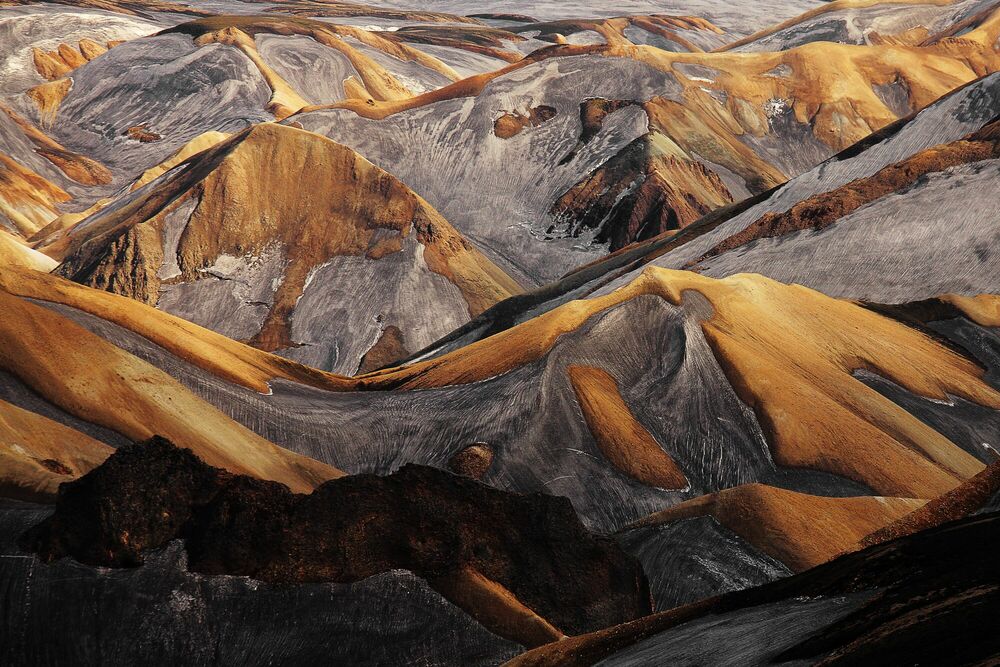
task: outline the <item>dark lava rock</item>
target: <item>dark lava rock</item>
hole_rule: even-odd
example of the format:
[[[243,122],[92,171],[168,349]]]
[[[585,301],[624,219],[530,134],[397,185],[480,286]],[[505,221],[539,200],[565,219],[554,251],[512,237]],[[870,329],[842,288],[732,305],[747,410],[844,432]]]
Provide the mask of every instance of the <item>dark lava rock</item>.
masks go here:
[[[510,590],[519,600],[565,632],[575,635],[633,619],[651,612],[647,581],[639,564],[612,540],[590,534],[582,525],[568,500],[541,494],[515,495],[433,468],[409,464],[391,476],[356,475],[326,482],[309,495],[293,494],[282,484],[232,474],[205,464],[192,453],[158,437],[145,443],[121,448],[96,470],[60,488],[55,514],[23,535],[22,546],[48,561],[67,556],[91,565],[118,567],[142,564],[144,551],[160,548],[178,537],[185,540],[190,570],[207,574],[245,575],[270,583],[353,582],[390,570],[404,569],[429,579],[470,567]]]

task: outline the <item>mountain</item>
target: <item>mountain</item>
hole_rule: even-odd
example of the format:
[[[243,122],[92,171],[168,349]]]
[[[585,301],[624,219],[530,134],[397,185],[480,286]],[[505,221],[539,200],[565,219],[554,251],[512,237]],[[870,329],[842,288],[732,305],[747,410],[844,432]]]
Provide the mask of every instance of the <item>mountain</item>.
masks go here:
[[[425,2],[92,0],[84,3],[0,2],[0,211],[0,589],[0,664],[385,664],[458,665],[991,663],[999,654],[991,633],[997,605],[989,558],[1000,486],[1000,295],[995,258],[1000,107],[1000,9],[980,0],[623,3]]]
[[[995,293],[1000,289],[990,268],[992,253],[975,251],[990,235],[991,198],[975,196],[991,175],[991,128],[997,114],[1000,79],[991,74],[962,87],[921,111],[893,124],[777,188],[714,211],[679,232],[665,233],[577,268],[558,280],[512,299],[487,312],[423,352],[435,355],[497,332],[575,298],[605,293],[634,279],[647,263],[669,268],[695,269],[719,278],[741,271],[757,271],[780,280],[799,283],[840,296],[884,303],[915,301],[951,291],[970,294]],[[934,266],[951,266],[950,270],[907,274],[915,257]],[[794,254],[787,243],[810,250]],[[969,201],[980,213],[967,216]],[[755,258],[766,257],[771,247],[771,265]],[[933,242],[919,243],[920,234],[933,238]],[[850,212],[841,224],[829,224]],[[799,220],[786,226],[781,220]],[[821,221],[813,226],[811,216]]]
[[[538,285],[605,254],[616,229],[644,226],[606,212],[608,200],[599,196],[570,207],[559,203],[611,173],[621,173],[623,180],[594,190],[632,194],[637,178],[668,202],[677,200],[676,193],[647,179],[657,169],[671,186],[687,190],[694,177],[696,211],[767,190],[956,88],[1000,67],[994,45],[1000,28],[996,12],[960,38],[944,37],[926,45],[807,43],[784,51],[744,53],[675,53],[621,39],[609,43],[552,45],[501,69],[409,99],[366,103],[350,100],[303,110],[293,120],[354,148],[377,164],[387,165],[511,275],[525,284]],[[676,180],[657,163],[657,154],[633,142],[664,146],[663,135],[679,147],[671,149],[682,173]],[[508,139],[494,131],[498,117],[537,118]],[[684,227],[696,216],[677,205],[674,224],[656,221],[654,229]],[[618,232],[618,245],[643,238]],[[471,184],[456,197],[454,182]],[[425,156],[435,156],[433,169],[423,162]],[[520,203],[512,212],[510,200]]]
[[[363,364],[385,365],[422,348],[499,301],[519,291],[519,287],[458,234],[437,212],[400,182],[346,148],[320,136],[290,127],[263,123],[243,131],[186,160],[73,226],[44,251],[63,260],[57,272],[79,282],[129,296],[224,334],[325,369],[352,374]]]

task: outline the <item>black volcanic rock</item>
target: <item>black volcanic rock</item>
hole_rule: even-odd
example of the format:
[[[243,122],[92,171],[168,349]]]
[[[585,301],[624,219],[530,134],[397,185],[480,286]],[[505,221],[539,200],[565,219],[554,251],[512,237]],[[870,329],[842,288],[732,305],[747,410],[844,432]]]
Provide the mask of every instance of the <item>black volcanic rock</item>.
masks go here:
[[[324,483],[309,495],[293,494],[282,484],[237,475],[206,465],[190,452],[159,437],[142,444],[121,448],[100,467],[61,488],[54,515],[24,534],[21,545],[48,561],[69,555],[90,565],[118,567],[142,564],[144,551],[160,548],[178,537],[185,540],[190,570],[202,573],[242,575],[272,583],[353,582],[392,570],[404,569],[431,580],[469,567],[511,591],[521,602],[566,633],[577,634],[633,619],[650,612],[648,586],[640,565],[611,540],[587,533],[567,499],[537,494],[518,496],[430,467],[407,465],[391,476],[355,475]]]
[[[1000,544],[1000,512],[974,515],[852,553],[801,573],[765,585],[707,599],[643,618],[637,622],[538,648],[513,662],[520,667],[651,664],[642,660],[654,655],[665,664],[677,664],[678,654],[717,646],[724,654],[739,655],[743,664],[894,665],[995,665],[1000,657],[1000,635],[996,632],[1000,603],[1000,584],[996,571],[996,551]],[[824,607],[844,610],[817,621],[815,610]],[[693,636],[698,636],[698,647],[684,645]]]
[[[44,561],[70,555],[83,563],[115,567],[135,566],[143,562],[142,551],[160,547],[176,537],[191,515],[193,508],[211,500],[216,493],[220,471],[203,464],[190,450],[177,448],[163,438],[155,438],[141,445],[121,447],[99,467],[78,479],[60,486],[56,514],[23,537],[22,543],[38,553]]]

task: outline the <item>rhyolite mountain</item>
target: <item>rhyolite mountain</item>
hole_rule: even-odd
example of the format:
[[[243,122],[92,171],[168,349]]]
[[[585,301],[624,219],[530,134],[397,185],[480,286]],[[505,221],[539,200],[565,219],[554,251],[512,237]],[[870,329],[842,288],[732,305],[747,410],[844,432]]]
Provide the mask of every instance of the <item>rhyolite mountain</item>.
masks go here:
[[[1000,480],[1000,289],[996,254],[1000,163],[1000,9],[988,1],[950,0],[624,3],[344,2],[337,0],[111,0],[45,3],[0,0],[0,587],[0,664],[417,664],[436,665],[859,664],[928,661],[984,665],[996,660],[996,587],[988,569]]]

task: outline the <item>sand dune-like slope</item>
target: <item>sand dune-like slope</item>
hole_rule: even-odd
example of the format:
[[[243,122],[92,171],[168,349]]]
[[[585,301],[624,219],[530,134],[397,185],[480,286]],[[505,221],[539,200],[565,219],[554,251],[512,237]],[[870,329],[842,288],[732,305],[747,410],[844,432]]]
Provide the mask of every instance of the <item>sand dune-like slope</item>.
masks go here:
[[[874,530],[884,526],[922,506],[925,500],[871,496],[836,498],[813,496],[758,484],[729,488],[718,493],[693,499],[653,514],[634,524],[633,529],[702,516],[712,516],[723,525],[796,571],[802,571],[827,561],[844,552],[856,550],[859,542]]]
[[[0,297],[4,315],[0,330],[3,342],[0,365],[48,401],[77,417],[110,429],[136,442],[160,434],[182,440],[206,459],[230,470],[282,482],[295,489],[306,490],[341,474],[334,468],[278,448],[230,419],[196,397],[165,373],[92,334],[52,311],[2,290]],[[64,445],[69,453],[75,456],[72,439]],[[25,419],[21,424],[38,430],[37,424]]]
[[[925,332],[861,306],[755,276],[739,276],[720,281],[687,272],[652,269],[631,286],[600,298],[573,302],[522,325],[442,357],[352,379],[318,374],[195,326],[127,298],[89,288],[43,273],[7,270],[7,292],[35,300],[14,310],[40,311],[57,319],[58,332],[86,345],[57,340],[60,373],[80,368],[73,358],[80,349],[102,351],[100,359],[86,357],[86,377],[95,378],[95,369],[148,359],[141,368],[154,375],[157,397],[171,396],[199,419],[180,425],[161,399],[142,423],[190,440],[219,458],[234,456],[226,414],[277,444],[349,472],[390,472],[406,461],[442,466],[473,443],[490,453],[481,479],[509,490],[568,495],[588,526],[611,532],[676,503],[744,484],[761,483],[815,496],[897,496],[926,500],[956,487],[982,469],[975,432],[942,427],[933,415],[950,399],[994,415],[999,399],[980,365]],[[708,515],[629,531],[626,547],[642,561],[660,608],[779,577],[787,565],[821,557],[792,539],[798,525],[790,517],[772,540],[725,526]],[[136,439],[148,432],[119,423],[150,404],[130,397],[127,410],[102,394],[90,399],[116,407],[110,416],[86,402],[86,413],[74,409],[61,385],[39,392],[52,405]],[[12,348],[24,362],[13,370],[19,382],[39,386],[34,374],[51,353],[23,340]],[[859,368],[896,384],[900,393],[889,398],[858,376]],[[964,307],[984,323],[992,320],[990,301],[978,298]],[[148,386],[106,378],[102,371],[94,382],[125,388]],[[21,396],[9,376],[0,380],[4,396]],[[11,331],[51,330],[17,321]],[[70,419],[54,413],[50,418],[80,430]],[[875,529],[899,515],[894,513],[863,529]],[[268,389],[274,393],[253,395],[243,387]],[[279,480],[289,473],[267,468]]]
[[[22,240],[4,229],[0,229],[0,262],[5,266],[13,266],[47,272],[55,268],[58,262],[26,245]]]
[[[71,196],[57,185],[49,181],[6,155],[0,154],[0,216],[0,220],[6,224],[9,230],[25,237],[30,236],[44,226],[57,215],[57,204],[69,200]]]
[[[53,275],[21,270],[15,264],[6,266],[0,274],[0,288],[19,297],[59,304],[87,313],[140,335],[154,344],[226,381],[260,393],[269,393],[269,382],[280,378],[314,386],[338,389],[353,386],[345,379],[305,367],[238,342],[209,330],[131,299],[100,290],[91,289]]]
[[[354,373],[367,353],[391,326],[401,335],[402,353],[416,351],[520,288],[459,235],[433,209],[398,181],[351,151],[320,136],[280,125],[259,125],[203,152],[168,174],[73,227],[45,251],[65,258],[59,272],[80,282],[135,298],[270,351],[303,348],[288,354],[342,373]],[[326,323],[337,312],[337,326]]]
[[[537,489],[557,471],[583,484],[582,492],[571,479],[548,485],[570,495],[588,522],[617,528],[599,513],[613,511],[629,523],[669,505],[662,518],[684,520],[637,527],[627,544],[641,560],[663,602],[693,600],[680,589],[712,575],[712,566],[729,558],[758,563],[758,582],[781,574],[763,563],[777,562],[800,568],[826,559],[923,502],[919,500],[878,499],[856,489],[850,498],[823,498],[807,492],[818,482],[795,476],[785,477],[799,492],[765,486],[715,487],[700,465],[722,472],[732,465],[754,469],[735,437],[708,430],[706,436],[732,450],[695,452],[678,447],[692,436],[664,430],[681,413],[694,416],[696,430],[717,421],[712,407],[738,379],[759,391],[761,379],[779,377],[789,393],[765,394],[753,408],[760,415],[779,408],[791,417],[762,432],[776,460],[790,438],[802,451],[813,449],[823,458],[804,465],[817,471],[860,455],[872,441],[881,460],[864,460],[866,482],[880,495],[892,484],[921,499],[957,485],[967,475],[953,472],[964,460],[956,447],[935,436],[923,442],[890,442],[902,433],[928,434],[854,380],[848,369],[877,359],[880,372],[921,395],[959,395],[996,407],[996,393],[982,381],[982,369],[925,334],[856,305],[752,276],[718,281],[684,272],[652,271],[642,283],[598,302],[575,302],[530,331],[531,323],[482,342],[474,355],[455,354],[412,367],[362,377],[344,386],[368,392],[323,392],[283,387],[254,403],[256,428],[286,431],[299,448],[318,435],[323,446],[303,451],[332,460],[378,455],[378,446],[365,440],[373,414],[382,426],[377,439],[392,446],[386,460],[443,461],[470,439],[484,439],[496,455],[484,480],[522,490]],[[39,331],[61,351],[51,362],[67,381],[80,376],[72,357],[87,349],[87,379],[108,365],[132,379],[135,358],[114,345],[126,343],[105,326],[103,340],[70,323],[69,310],[60,314],[7,295],[3,311],[19,314],[13,328]],[[454,589],[441,582],[445,595],[462,606],[478,599],[483,623],[503,623],[525,641],[538,642],[537,622],[523,616],[501,589]],[[95,295],[88,308],[104,302],[138,314],[156,312],[129,300],[40,274],[11,283],[35,285],[38,294]],[[13,372],[51,402],[73,411],[63,388],[47,389],[29,370],[45,367],[32,343],[10,347],[27,369],[15,362]],[[174,367],[184,380],[215,388],[207,393],[227,412],[243,399],[207,374],[192,376]],[[674,360],[645,378],[651,359],[677,359],[677,347],[658,348],[653,341],[665,339],[682,348],[683,365],[720,363],[725,372],[696,374]],[[193,406],[173,385],[169,393],[219,439],[224,433],[205,402]],[[656,476],[667,456],[684,475],[692,490],[679,493]],[[697,409],[677,395],[636,401],[633,391],[644,386],[678,386]],[[395,437],[430,414],[439,414],[436,443],[418,431],[406,439]],[[142,421],[192,441],[195,437],[155,409]],[[699,568],[665,557],[676,538],[701,557]],[[843,410],[857,410],[843,439],[825,441],[824,427],[845,418]],[[124,419],[148,403],[131,397],[124,408],[104,394],[98,398],[115,409],[115,419]],[[657,335],[633,341],[622,335],[641,321]],[[736,406],[727,404],[721,413],[744,428],[753,428]],[[993,308],[985,298],[965,306],[986,322]],[[813,431],[797,437],[794,430],[805,409],[811,413]],[[478,429],[510,420],[511,438]],[[286,421],[297,416],[324,431],[314,435]],[[807,540],[813,526],[832,526],[824,540]],[[371,390],[400,386],[407,378],[422,392]],[[148,365],[140,365],[159,388],[164,374]],[[507,363],[524,340],[539,344]],[[716,492],[711,509],[695,499],[706,491]],[[549,386],[546,393],[524,395],[524,386]],[[732,590],[737,583],[713,582],[714,591]],[[142,354],[162,365],[152,347],[141,347]],[[794,365],[793,384],[777,371]],[[707,358],[698,358],[697,345],[707,343]],[[465,363],[478,357],[484,367],[469,369]],[[576,451],[558,452],[566,437]],[[88,403],[84,420],[100,413]],[[555,432],[540,429],[543,422],[554,423]],[[644,473],[637,461],[654,461]],[[767,479],[761,466],[750,473]],[[123,386],[99,380],[99,386]],[[28,327],[20,315],[34,319]]]
[[[48,502],[54,500],[59,484],[84,474],[103,462],[113,450],[108,446],[80,432],[4,401],[0,401],[0,435],[3,441],[0,450],[0,496],[33,502]]]

